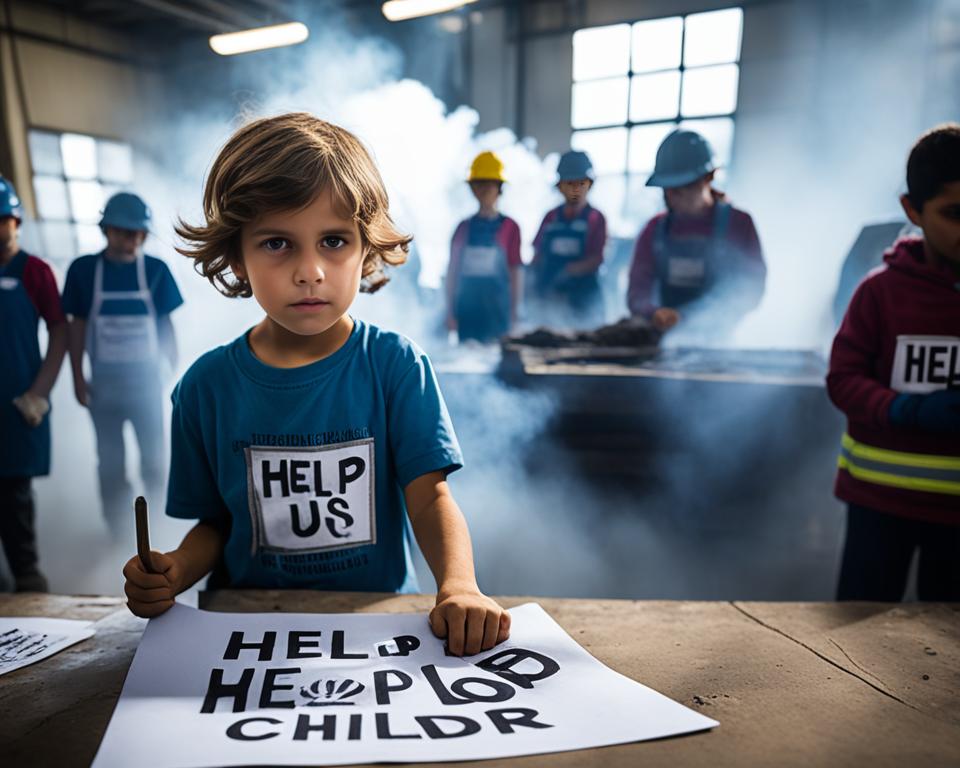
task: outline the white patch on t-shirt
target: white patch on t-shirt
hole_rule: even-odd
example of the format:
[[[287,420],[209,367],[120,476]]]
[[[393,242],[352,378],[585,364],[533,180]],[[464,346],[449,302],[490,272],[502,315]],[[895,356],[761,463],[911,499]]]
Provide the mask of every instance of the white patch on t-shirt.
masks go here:
[[[249,505],[253,526],[253,551],[294,552],[298,553],[347,548],[376,543],[374,439],[361,440],[318,447],[271,448],[254,446],[246,447]]]
[[[901,393],[922,394],[944,389],[953,381],[960,386],[960,337],[952,336],[918,335],[898,335],[890,383],[891,388]]]
[[[14,277],[4,276],[0,278],[0,289],[5,290],[13,290],[17,288],[20,284],[20,280]]]
[[[688,287],[697,287],[702,284],[706,270],[706,261],[702,258],[696,258],[675,256],[668,259],[668,282],[671,286]]]
[[[467,246],[464,250],[461,271],[464,277],[491,277],[497,275],[501,253],[499,248],[495,246]]]

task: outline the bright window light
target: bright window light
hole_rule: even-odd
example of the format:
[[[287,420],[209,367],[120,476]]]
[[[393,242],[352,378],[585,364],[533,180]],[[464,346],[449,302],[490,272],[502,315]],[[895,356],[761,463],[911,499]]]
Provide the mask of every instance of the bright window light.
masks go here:
[[[632,127],[630,131],[629,164],[630,173],[649,174],[654,170],[657,151],[663,139],[677,127],[674,122],[667,122]]]
[[[680,66],[683,29],[683,20],[680,16],[649,21],[639,22],[633,25],[632,40],[632,66],[634,72],[647,72],[677,68]]]
[[[45,221],[41,220],[38,224],[43,244],[43,255],[45,260],[51,260],[64,263],[78,256],[77,246],[73,229],[74,225],[67,221]]]
[[[418,17],[447,12],[472,3],[477,0],[391,0],[382,4],[381,9],[384,17],[391,21],[401,21]]]
[[[679,124],[681,128],[697,131],[708,140],[714,151],[716,163],[720,166],[728,166],[731,158],[734,130],[734,122],[732,118],[723,117],[700,120],[686,120]]]
[[[723,10],[689,15],[686,22],[684,65],[690,67],[729,63],[739,61],[743,13],[741,8],[731,8]]]
[[[63,176],[63,167],[61,157],[60,140],[58,134],[36,131],[30,131],[28,140],[32,165],[35,174],[42,175]]]
[[[67,178],[76,179],[94,179],[97,174],[97,164],[96,143],[93,137],[77,134],[65,133],[60,136],[64,173]]]
[[[735,64],[731,64],[688,70],[684,72],[681,112],[684,117],[727,114],[736,111],[739,67]]]
[[[675,119],[679,112],[680,90],[680,70],[675,70],[648,75],[636,76],[631,81],[630,120],[634,122],[645,122],[666,119]]]
[[[610,128],[598,130],[574,132],[571,142],[571,148],[586,152],[590,157],[597,175],[621,173],[625,172],[625,167],[627,144],[627,128]]]
[[[218,54],[226,56],[266,49],[292,45],[304,42],[309,37],[309,30],[305,25],[299,22],[288,23],[217,35],[209,38],[210,47]]]
[[[42,219],[67,220],[71,219],[66,184],[62,178],[45,176],[34,176],[34,189],[39,215]]]
[[[574,83],[572,95],[572,124],[575,129],[603,126],[625,122],[627,115],[628,81],[626,77]]]
[[[130,145],[124,143],[104,140],[99,140],[97,144],[99,176],[100,180],[122,184],[131,183],[133,176],[133,165],[132,150]]]
[[[628,71],[630,64],[630,26],[625,24],[578,30],[573,34],[573,77],[574,81],[602,78],[624,74]]]
[[[95,223],[99,221],[102,210],[106,202],[101,184],[96,181],[83,181],[71,180],[67,182],[73,219],[82,223]]]

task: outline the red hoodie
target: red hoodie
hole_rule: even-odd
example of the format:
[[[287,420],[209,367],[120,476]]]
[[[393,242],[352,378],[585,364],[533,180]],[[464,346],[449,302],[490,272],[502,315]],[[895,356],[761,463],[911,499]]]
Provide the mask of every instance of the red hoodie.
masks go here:
[[[868,275],[855,291],[833,345],[826,388],[833,403],[847,415],[848,425],[835,485],[836,495],[844,501],[897,515],[934,522],[960,525],[960,483],[953,482],[960,476],[960,436],[890,425],[887,412],[898,393],[926,393],[946,388],[951,378],[960,382],[960,279],[946,267],[937,269],[926,263],[922,238],[903,238],[884,254],[885,264]],[[947,486],[930,484],[931,477],[938,482],[947,477],[951,490],[938,492]]]

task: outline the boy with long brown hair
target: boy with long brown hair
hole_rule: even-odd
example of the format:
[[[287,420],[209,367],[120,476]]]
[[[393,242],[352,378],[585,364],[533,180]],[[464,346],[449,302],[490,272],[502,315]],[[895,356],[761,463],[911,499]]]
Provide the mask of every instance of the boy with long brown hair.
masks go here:
[[[507,638],[510,616],[476,586],[469,530],[445,480],[463,461],[429,358],[409,339],[352,318],[348,311],[359,290],[373,290],[385,281],[383,266],[403,264],[411,238],[398,232],[389,216],[388,199],[380,174],[363,146],[350,132],[302,112],[258,120],[239,130],[222,149],[208,176],[203,203],[205,224],[177,228],[186,245],[179,250],[228,297],[253,296],[266,313],[263,320],[232,343],[205,354],[189,369],[174,391],[172,454],[167,514],[199,521],[175,551],[153,557],[162,573],[146,574],[136,556],[124,566],[130,609],[139,616],[156,616],[171,607],[175,596],[210,572],[222,558],[231,587],[390,591],[416,590],[408,543],[410,525],[437,581],[437,599],[429,623],[454,654],[474,654]]]

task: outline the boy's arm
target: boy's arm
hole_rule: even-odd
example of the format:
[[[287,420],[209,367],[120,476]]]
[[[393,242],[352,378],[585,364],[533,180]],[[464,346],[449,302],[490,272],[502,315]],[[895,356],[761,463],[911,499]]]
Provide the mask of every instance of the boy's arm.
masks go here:
[[[897,395],[896,391],[877,379],[875,368],[880,352],[881,328],[881,316],[869,282],[861,284],[855,294],[833,343],[827,380],[827,391],[832,402],[852,421],[875,426],[886,426],[889,422],[890,406]]]
[[[48,344],[45,356],[37,375],[27,393],[47,400],[59,373],[67,348],[67,340],[68,334],[66,321],[63,321],[48,329]]]
[[[212,570],[221,556],[225,541],[224,533],[215,525],[201,520],[186,535],[178,548],[165,554],[157,552],[151,552],[151,560],[158,573],[146,573],[138,555],[133,556],[125,565],[123,571],[126,581],[124,589],[131,612],[140,617],[149,618],[162,614],[173,605],[176,595],[188,589]]]
[[[470,655],[489,649],[509,636],[510,615],[494,601],[480,592],[475,576],[471,541],[466,521],[451,494],[443,472],[426,473],[412,481],[404,488],[408,512],[418,543],[437,583],[436,605],[430,615],[431,628],[438,637],[446,637],[449,650],[456,655]]]
[[[176,336],[172,323],[170,313],[158,315],[157,319],[158,331],[158,339],[160,350],[168,360],[172,370],[176,369],[178,358],[178,350]]]
[[[523,293],[523,276],[521,267],[511,267],[509,271],[510,299],[510,325],[511,329],[515,327],[519,318],[519,308]]]
[[[72,316],[69,320],[68,327],[68,347],[76,399],[82,405],[86,407],[88,403],[88,397],[86,381],[83,372],[83,358],[85,350],[87,319],[83,317]]]

